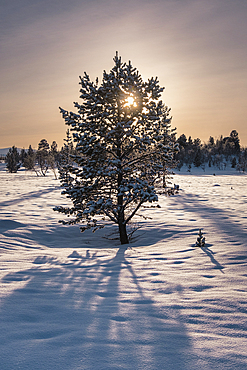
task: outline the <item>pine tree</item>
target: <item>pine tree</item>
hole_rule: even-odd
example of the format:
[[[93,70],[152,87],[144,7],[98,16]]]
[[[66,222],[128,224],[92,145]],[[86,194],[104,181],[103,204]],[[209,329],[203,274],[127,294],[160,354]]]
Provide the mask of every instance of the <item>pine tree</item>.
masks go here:
[[[195,167],[200,167],[202,164],[202,158],[201,149],[199,148],[197,148],[196,151],[193,163]]]
[[[23,148],[22,150],[21,148],[20,159],[21,163],[24,164],[24,162],[27,156],[26,150]]]
[[[39,143],[38,145],[38,149],[36,153],[36,157],[38,164],[40,168],[40,174],[43,176],[45,176],[48,170],[49,166],[49,151],[50,147],[49,144],[46,139],[42,139]],[[38,174],[37,171],[36,173]]]
[[[230,138],[234,145],[234,149],[235,153],[239,153],[240,151],[240,140],[238,136],[238,132],[236,130],[232,130],[230,134]]]
[[[20,156],[16,147],[14,146],[11,148],[10,148],[6,156],[5,161],[8,172],[12,173],[16,173],[21,166]]]
[[[66,132],[66,139],[64,139],[64,145],[61,149],[58,166],[59,170],[60,180],[64,180],[67,184],[69,182],[70,176],[69,174],[72,167],[71,167],[73,159],[72,157],[73,151],[73,140],[70,134],[69,128]]]
[[[48,155],[47,162],[52,171],[53,171],[55,179],[57,179],[57,175],[56,170],[58,166],[59,158],[58,147],[56,141],[53,141],[51,145],[51,147]]]
[[[58,146],[56,142],[57,141],[53,141],[51,145],[50,152],[50,153],[54,158],[55,162],[57,162],[58,158]]]
[[[24,161],[24,166],[26,170],[33,170],[35,171],[36,156],[34,150],[33,150],[31,145],[30,144],[27,152],[27,155]]]
[[[171,160],[176,149],[176,145],[171,137],[171,118],[169,118],[170,109],[164,105],[160,97],[164,89],[160,87],[157,77],[144,82],[138,71],[130,63],[123,63],[117,53],[114,59],[114,66],[108,73],[104,70],[102,82],[92,82],[86,72],[80,79],[82,104],[74,103],[77,113],[69,112],[60,108],[62,114],[73,135],[73,139],[76,144],[76,153],[73,157],[73,164],[60,169],[61,184],[64,189],[62,193],[73,201],[73,207],[57,207],[53,209],[73,218],[68,221],[60,221],[69,224],[83,222],[82,231],[89,229],[96,230],[103,227],[105,217],[118,225],[121,244],[125,244],[129,242],[126,226],[145,202],[154,202],[158,200],[155,188],[156,183],[163,175],[165,161],[171,165]]]

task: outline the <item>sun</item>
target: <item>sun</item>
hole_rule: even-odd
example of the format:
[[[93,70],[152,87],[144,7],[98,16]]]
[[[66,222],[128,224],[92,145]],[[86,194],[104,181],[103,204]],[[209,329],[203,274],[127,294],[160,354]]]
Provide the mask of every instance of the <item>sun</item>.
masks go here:
[[[136,104],[135,100],[133,96],[128,96],[125,100],[125,105],[123,106],[128,107],[137,107],[137,102]]]

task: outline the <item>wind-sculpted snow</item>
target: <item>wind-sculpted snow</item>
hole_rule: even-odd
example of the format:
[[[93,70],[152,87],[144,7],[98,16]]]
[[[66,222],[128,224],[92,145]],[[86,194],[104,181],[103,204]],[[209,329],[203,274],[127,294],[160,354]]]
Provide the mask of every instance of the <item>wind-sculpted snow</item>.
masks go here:
[[[160,208],[144,208],[141,212],[147,219],[137,218],[134,227],[142,226],[133,235],[131,243],[126,250],[115,238],[115,228],[109,223],[106,228],[95,233],[88,232],[80,233],[78,226],[63,226],[57,222],[62,216],[52,211],[53,207],[61,204],[59,184],[51,175],[42,179],[20,170],[17,174],[6,173],[2,165],[0,172],[0,254],[0,348],[1,370],[19,369],[24,370],[98,370],[129,369],[146,370],[247,369],[247,207],[246,199],[247,189],[246,175],[239,175],[234,172],[228,175],[175,175],[172,181],[180,186],[179,193],[170,197],[160,196]],[[207,240],[205,247],[199,248],[194,245],[200,228]]]

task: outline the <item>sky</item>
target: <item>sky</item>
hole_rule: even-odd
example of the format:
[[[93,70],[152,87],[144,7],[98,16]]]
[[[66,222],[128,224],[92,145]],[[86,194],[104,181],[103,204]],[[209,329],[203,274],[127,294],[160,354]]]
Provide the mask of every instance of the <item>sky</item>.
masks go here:
[[[0,0],[0,130],[0,148],[15,146],[22,148],[31,145],[36,149],[40,140],[46,138],[50,144],[54,139],[61,147],[67,129],[59,111],[59,106],[67,110],[75,110],[72,102],[79,101],[79,76],[86,71],[93,80],[97,77],[101,78],[103,70],[109,71],[113,66],[113,58],[117,50],[123,61],[131,61],[141,74],[144,80],[157,75],[161,86],[165,87],[162,99],[171,109],[173,127],[177,127],[177,135],[185,134],[206,142],[210,136],[217,138],[221,135],[228,136],[233,129],[239,133],[241,145],[247,146],[246,104],[247,90],[247,0],[241,0],[63,0]]]

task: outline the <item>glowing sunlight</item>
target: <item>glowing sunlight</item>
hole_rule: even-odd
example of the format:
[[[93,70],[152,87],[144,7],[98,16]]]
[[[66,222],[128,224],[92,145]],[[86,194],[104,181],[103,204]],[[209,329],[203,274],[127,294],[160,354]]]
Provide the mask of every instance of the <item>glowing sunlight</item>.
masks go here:
[[[127,107],[137,107],[137,102],[136,104],[135,100],[133,96],[129,96],[125,99],[125,103],[126,102],[124,106]]]

